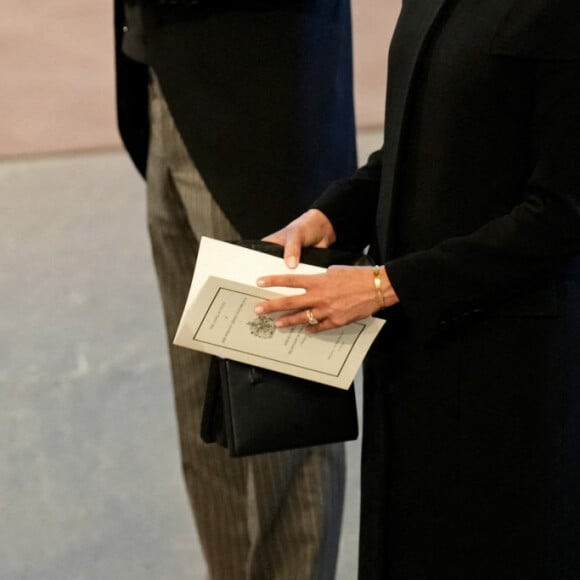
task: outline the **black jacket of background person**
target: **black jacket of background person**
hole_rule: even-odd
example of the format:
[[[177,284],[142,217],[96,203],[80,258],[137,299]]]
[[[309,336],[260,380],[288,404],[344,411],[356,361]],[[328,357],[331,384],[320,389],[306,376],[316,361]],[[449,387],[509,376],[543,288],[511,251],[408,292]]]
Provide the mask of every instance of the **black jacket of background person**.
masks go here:
[[[386,267],[401,304],[386,311],[387,325],[366,361],[365,381],[360,580],[446,579],[451,580],[571,580],[580,578],[580,8],[578,0],[405,0],[390,49],[384,148],[351,178],[333,185],[316,204],[333,222],[340,242],[365,246],[375,230],[378,244],[372,251]]]
[[[260,237],[278,229],[304,210],[332,180],[351,174],[356,168],[356,153],[353,105],[350,6],[348,0],[272,0],[268,2],[191,2],[167,3],[158,0],[148,3],[146,23],[147,61],[155,70],[177,126],[189,152],[214,197],[243,237]],[[128,59],[121,51],[123,1],[115,0],[115,11],[118,119],[121,136],[140,173],[145,172],[149,133],[147,107],[148,67]]]

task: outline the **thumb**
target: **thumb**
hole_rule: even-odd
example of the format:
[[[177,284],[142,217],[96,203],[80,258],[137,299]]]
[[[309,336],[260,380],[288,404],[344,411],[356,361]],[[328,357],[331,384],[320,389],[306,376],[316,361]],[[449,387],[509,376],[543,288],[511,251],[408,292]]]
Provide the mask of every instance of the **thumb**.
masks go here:
[[[286,240],[284,248],[284,260],[287,266],[292,269],[296,268],[298,265],[300,260],[302,244],[297,236],[289,236]]]

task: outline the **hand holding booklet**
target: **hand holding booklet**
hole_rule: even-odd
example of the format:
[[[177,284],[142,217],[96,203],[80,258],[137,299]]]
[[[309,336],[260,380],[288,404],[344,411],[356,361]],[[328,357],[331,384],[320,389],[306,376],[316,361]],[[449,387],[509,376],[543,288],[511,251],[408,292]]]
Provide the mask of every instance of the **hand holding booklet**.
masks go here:
[[[254,306],[266,298],[284,294],[301,293],[302,289],[288,288],[261,289],[256,286],[256,281],[260,276],[276,274],[316,274],[324,272],[324,268],[301,263],[296,269],[289,269],[281,258],[225,242],[202,237],[196,267],[188,297],[174,340],[175,344],[224,358],[291,375],[342,389],[348,389],[373,341],[384,324],[384,320],[372,317],[335,329],[309,335],[300,326],[279,329],[274,326],[275,315],[256,316]]]

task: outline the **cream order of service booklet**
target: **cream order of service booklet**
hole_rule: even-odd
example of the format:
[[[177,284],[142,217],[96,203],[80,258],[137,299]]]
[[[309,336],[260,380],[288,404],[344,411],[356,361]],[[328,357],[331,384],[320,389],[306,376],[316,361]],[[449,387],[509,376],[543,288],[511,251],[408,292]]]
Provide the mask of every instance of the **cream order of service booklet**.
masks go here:
[[[258,288],[255,283],[260,276],[286,273],[301,274],[315,274],[324,272],[324,268],[301,264],[295,270],[288,269],[283,259],[225,242],[202,237],[195,270],[187,300],[173,344],[211,354],[344,389],[350,386],[365,356],[385,321],[372,317],[335,329],[312,335],[305,333],[302,326],[280,329],[273,326],[277,314],[257,316],[254,312],[255,305],[265,299],[275,296],[302,293],[302,289],[288,288]]]

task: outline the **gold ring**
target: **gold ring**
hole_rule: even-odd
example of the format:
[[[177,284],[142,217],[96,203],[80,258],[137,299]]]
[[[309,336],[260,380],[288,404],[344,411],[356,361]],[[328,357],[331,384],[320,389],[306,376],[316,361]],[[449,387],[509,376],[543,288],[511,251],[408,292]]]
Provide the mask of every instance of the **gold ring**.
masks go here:
[[[306,311],[306,315],[308,320],[308,324],[311,325],[317,325],[319,322],[314,316],[311,309],[307,309]]]

